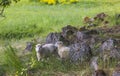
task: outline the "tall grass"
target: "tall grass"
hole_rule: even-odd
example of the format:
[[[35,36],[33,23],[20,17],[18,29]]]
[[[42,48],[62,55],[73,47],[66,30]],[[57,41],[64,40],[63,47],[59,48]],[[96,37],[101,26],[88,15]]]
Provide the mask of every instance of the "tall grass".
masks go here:
[[[40,75],[44,75],[48,76],[53,73],[54,74],[58,72],[67,73],[70,71],[79,71],[83,70],[87,67],[89,66],[86,62],[83,67],[83,64],[79,65],[74,65],[76,64],[71,63],[68,61],[64,62],[64,63],[59,60],[55,57],[50,57],[50,59],[48,60],[46,60],[38,62],[35,54],[33,50],[33,53],[32,54],[20,57],[16,54],[16,51],[18,51],[14,48],[10,46],[9,46],[5,48],[4,53],[4,57],[6,66],[4,68],[6,73],[6,74],[14,76],[14,75],[19,76],[27,76],[31,75],[28,73],[33,72],[33,75],[36,75],[34,74]],[[1,70],[0,72],[5,71],[3,70]],[[38,74],[37,73],[41,72],[42,73]]]
[[[32,75],[37,76],[41,75],[42,76],[48,76],[52,75],[53,76],[57,76],[55,75],[60,73],[65,74],[70,74],[68,73],[73,72],[77,74],[78,76],[78,74],[84,76],[91,75],[92,71],[90,67],[90,63],[89,61],[81,63],[80,65],[80,63],[76,64],[68,61],[62,62],[55,57],[53,56],[50,57],[49,60],[40,61],[38,62],[37,60],[35,51],[33,51],[33,53],[28,55],[24,55],[21,57],[16,54],[16,49],[10,46],[9,46],[5,48],[4,53],[5,64],[4,62],[5,65],[6,63],[5,67],[1,66],[4,68],[0,68],[0,73],[3,74],[4,74],[5,71],[6,73],[6,74],[14,76],[14,75],[19,76],[28,76]],[[115,67],[115,65],[116,65],[118,61],[117,62],[114,58],[112,61],[108,61],[108,63],[104,63],[102,59],[98,60],[99,63],[99,67],[103,67],[100,69],[109,69]],[[104,67],[104,65],[107,65],[108,68]]]
[[[17,71],[21,71],[21,70],[23,66],[21,61],[17,55],[16,54],[16,50],[10,46],[9,46],[5,48],[4,53],[5,64],[7,65],[6,70],[9,72],[15,72],[17,69]]]
[[[58,72],[62,72],[67,73],[69,71],[75,71],[79,70],[80,66],[78,69],[78,66],[70,63],[69,62],[65,62],[63,63],[54,57],[50,57],[50,60],[46,60],[42,62],[41,61],[39,62],[37,61],[36,56],[34,52],[32,54],[25,56],[24,56],[20,58],[16,53],[17,50],[14,48],[10,46],[9,46],[5,48],[4,53],[4,57],[5,61],[4,65],[5,63],[6,65],[3,70],[1,70],[0,69],[1,75],[5,68],[6,74],[10,75],[23,76],[29,76],[29,72],[34,72],[34,74],[36,74],[40,71],[42,71],[42,75],[46,75],[45,71],[46,72],[49,72],[48,75],[49,76],[50,73],[51,75],[51,72],[56,72],[54,71]],[[82,66],[81,69],[82,71]],[[41,75],[40,73],[39,75]],[[27,59],[29,60],[26,60]]]

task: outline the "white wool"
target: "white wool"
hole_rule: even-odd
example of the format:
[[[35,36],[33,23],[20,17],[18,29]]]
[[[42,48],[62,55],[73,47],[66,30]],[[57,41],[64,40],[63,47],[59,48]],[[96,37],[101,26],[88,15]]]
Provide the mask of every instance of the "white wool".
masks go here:
[[[42,46],[42,48],[46,48],[47,49],[52,53],[55,49],[55,45],[53,44],[46,44]]]
[[[37,44],[35,48],[36,52],[39,52],[39,47],[40,49],[41,44]]]
[[[38,61],[45,56],[49,56],[47,55],[50,54],[54,53],[55,49],[56,51],[56,46],[53,44],[44,44],[46,45],[37,44],[35,48],[36,52],[36,54]]]
[[[45,47],[52,48],[50,47],[55,45],[54,44],[46,44],[41,47]]]
[[[39,53],[37,51],[36,55],[39,62],[40,61],[41,57]]]
[[[69,57],[70,48],[65,46],[64,46],[62,42],[57,42],[56,45],[58,48],[58,53],[60,57],[60,58],[64,59],[68,59]]]
[[[58,53],[61,58],[65,58],[65,59],[69,58],[69,50],[71,50],[67,47],[61,47],[58,51]]]

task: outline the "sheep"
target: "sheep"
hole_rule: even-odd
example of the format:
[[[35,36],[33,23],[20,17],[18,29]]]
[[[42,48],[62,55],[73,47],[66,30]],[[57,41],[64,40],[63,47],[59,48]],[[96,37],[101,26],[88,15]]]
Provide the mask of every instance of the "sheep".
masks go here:
[[[48,44],[40,45],[42,44],[37,44],[35,48],[36,52],[36,55],[39,62],[42,58],[48,57],[53,54],[56,54],[57,47],[53,44]]]
[[[98,65],[97,61],[98,57],[94,57],[92,60],[91,65],[94,69],[95,70],[93,76],[107,76],[107,75],[104,70],[100,69],[98,69]]]
[[[57,46],[58,50],[57,49],[59,57],[63,60],[66,60],[70,58],[69,52],[70,54],[70,48],[63,45],[63,42],[59,41],[58,42],[57,41],[55,45]]]

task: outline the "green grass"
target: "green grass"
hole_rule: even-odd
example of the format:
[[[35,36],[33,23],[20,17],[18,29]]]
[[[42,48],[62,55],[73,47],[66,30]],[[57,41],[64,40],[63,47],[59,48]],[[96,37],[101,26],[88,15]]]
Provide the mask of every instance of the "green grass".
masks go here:
[[[84,64],[74,65],[76,64],[71,63],[68,61],[64,62],[64,63],[54,57],[50,57],[49,60],[39,61],[39,62],[37,61],[35,52],[34,50],[32,54],[22,56],[22,57],[17,55],[17,49],[14,48],[10,46],[9,46],[5,48],[4,53],[5,56],[3,57],[5,61],[4,65],[0,65],[3,67],[0,68],[0,72],[4,74],[4,70],[8,75],[16,76],[14,75],[23,76],[29,76],[28,71],[29,73],[29,71],[34,73],[35,76],[41,75],[44,76],[48,76],[53,74],[54,75],[60,72],[65,74],[66,73],[72,72],[85,70],[87,66],[88,67],[89,66],[88,63],[85,62]]]
[[[120,8],[120,1],[116,0],[111,2],[106,0],[107,1],[103,1],[97,0],[98,1],[90,0],[80,0],[80,2],[76,4],[64,5],[60,4],[54,5],[46,5],[38,3],[32,2],[31,3],[24,0],[20,1],[22,2],[18,2],[16,5],[15,3],[13,4],[9,7],[5,9],[5,18],[0,17],[0,38],[4,38],[8,39],[12,38],[16,38],[18,39],[26,37],[33,37],[36,35],[40,35],[38,36],[44,37],[50,32],[60,31],[61,27],[62,27],[69,24],[72,25],[76,26],[78,27],[83,26],[83,19],[85,16],[89,16],[91,17],[95,16],[95,14],[102,12],[104,12],[109,15],[112,16],[113,16],[117,13],[120,13],[119,6]],[[111,25],[114,25],[114,21],[112,19]]]
[[[50,61],[44,62],[36,62],[35,56],[33,56],[34,60],[31,59],[31,54],[29,57],[29,55],[22,58],[20,54],[17,54],[16,55],[16,51],[17,49],[17,53],[21,52],[23,49],[25,45],[25,42],[29,41],[33,38],[38,38],[36,37],[45,38],[48,33],[52,32],[56,32],[61,31],[61,28],[69,24],[75,26],[79,28],[79,27],[84,26],[83,22],[83,18],[86,16],[94,17],[97,14],[101,12],[104,12],[109,15],[110,21],[110,26],[115,25],[114,15],[117,13],[120,13],[119,6],[120,8],[120,1],[118,0],[105,0],[103,1],[99,0],[93,1],[95,0],[80,0],[80,2],[76,4],[62,5],[63,4],[51,5],[47,5],[34,2],[29,2],[26,0],[21,0],[20,2],[16,3],[14,3],[9,7],[5,9],[5,13],[4,13],[6,17],[0,17],[0,57],[1,61],[0,62],[0,66],[4,65],[6,62],[14,69],[10,71],[15,72],[17,71],[12,71],[14,70],[20,68],[16,66],[17,64],[20,65],[24,64],[22,68],[29,70],[28,69],[28,64],[30,64],[29,66],[34,66],[31,68],[34,73],[35,71],[35,76],[39,75],[40,74],[43,76],[53,76],[54,73],[59,74],[59,72],[65,73],[69,73],[68,71],[78,72],[80,76],[83,72],[91,73],[89,72],[91,72],[88,68],[88,63],[85,65],[81,65],[77,66],[72,64],[69,64],[67,61],[64,66],[60,61],[54,58],[50,58]],[[3,50],[4,45],[8,44],[9,43],[13,46],[11,47],[10,47],[5,50]],[[1,72],[5,72],[3,68],[0,68],[0,72],[2,74]],[[4,51],[7,51],[7,57],[5,54],[4,56]],[[25,63],[22,63],[18,61],[19,59]],[[26,70],[25,70],[20,71],[26,73]],[[12,48],[13,47],[17,48],[15,46],[19,47],[16,49]],[[15,40],[17,39],[22,39],[20,40]],[[22,49],[19,48],[22,46]],[[8,60],[5,59],[8,57]],[[102,61],[100,64],[102,65]],[[8,40],[11,39],[13,40]],[[9,62],[6,61],[11,61]],[[114,67],[114,62],[113,65]],[[85,76],[87,75],[82,75]]]

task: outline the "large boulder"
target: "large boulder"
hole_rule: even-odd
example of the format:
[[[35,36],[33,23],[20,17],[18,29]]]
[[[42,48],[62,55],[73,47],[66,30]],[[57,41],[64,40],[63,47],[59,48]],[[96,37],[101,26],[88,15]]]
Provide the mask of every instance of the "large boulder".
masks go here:
[[[82,62],[88,60],[86,61],[90,60],[90,59],[92,56],[91,48],[89,47],[90,46],[84,43],[78,43],[70,45],[70,49],[71,47],[70,52],[70,56],[72,61],[74,62],[78,62],[78,61]]]
[[[118,64],[117,64],[115,69],[112,75],[113,76],[120,76],[120,63]]]
[[[57,41],[61,41],[66,45],[70,44],[69,43],[69,41],[64,38],[61,34],[62,33],[49,33],[47,37],[46,38],[46,44],[51,43],[55,44]]]
[[[69,45],[77,43],[87,41],[85,40],[90,38],[92,37],[88,34],[90,34],[89,31],[80,31],[76,28],[70,25],[68,25],[62,28],[62,32],[58,33],[52,33],[48,34],[48,36],[46,38],[46,43],[57,43],[55,42],[60,41],[64,42],[65,45]]]
[[[76,38],[77,42],[81,42],[85,41],[85,40],[90,38],[90,36],[84,32],[82,32],[78,31],[76,34]]]
[[[62,28],[62,32],[61,34],[68,42],[69,40],[69,45],[75,43],[76,39],[76,34],[78,30],[78,29],[70,25],[68,25]]]
[[[55,43],[60,40],[61,34],[59,33],[49,33],[47,37],[46,38],[46,43]]]
[[[111,58],[115,58],[120,59],[120,51],[119,42],[117,40],[109,38],[108,40],[104,41],[100,47],[99,52],[102,58],[103,56],[104,58],[105,53],[106,54]]]

